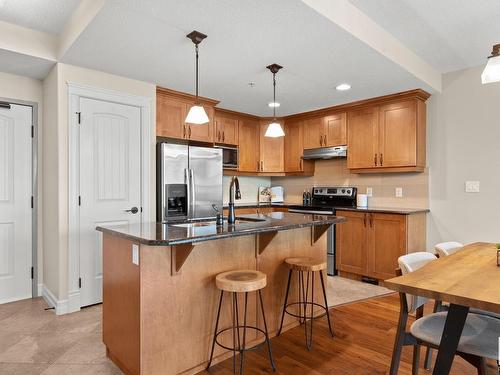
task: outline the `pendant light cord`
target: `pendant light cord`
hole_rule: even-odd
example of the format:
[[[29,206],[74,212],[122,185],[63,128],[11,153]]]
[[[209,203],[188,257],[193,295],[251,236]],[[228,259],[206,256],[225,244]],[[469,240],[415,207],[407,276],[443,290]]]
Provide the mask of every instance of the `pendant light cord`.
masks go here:
[[[196,97],[195,104],[199,104],[198,93],[198,69],[199,59],[198,44],[195,44],[196,58],[196,64],[195,62],[196,70],[196,79],[195,83],[196,89]]]
[[[274,120],[276,120],[276,73],[273,73],[273,112]]]

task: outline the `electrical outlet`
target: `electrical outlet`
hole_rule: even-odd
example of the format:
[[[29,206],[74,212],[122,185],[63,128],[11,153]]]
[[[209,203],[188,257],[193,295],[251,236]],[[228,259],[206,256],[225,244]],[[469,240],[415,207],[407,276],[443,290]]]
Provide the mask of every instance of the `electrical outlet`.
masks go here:
[[[403,197],[403,189],[401,187],[397,187],[395,190],[395,196],[399,198]]]
[[[368,197],[372,197],[373,192],[372,187],[367,187],[366,190],[366,194]]]
[[[132,263],[136,265],[139,265],[139,246],[135,244],[132,244]]]
[[[480,181],[466,181],[465,184],[465,192],[470,193],[479,193],[480,191]]]

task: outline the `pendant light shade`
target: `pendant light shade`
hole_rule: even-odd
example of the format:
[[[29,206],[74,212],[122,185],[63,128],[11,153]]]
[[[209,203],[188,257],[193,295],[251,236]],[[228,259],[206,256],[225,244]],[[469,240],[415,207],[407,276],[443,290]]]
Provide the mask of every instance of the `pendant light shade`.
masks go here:
[[[276,107],[278,107],[276,100],[276,74],[279,70],[283,68],[283,67],[275,63],[270,65],[265,68],[269,69],[273,75],[273,106],[272,104],[273,112],[273,121],[269,124],[264,137],[273,137],[271,138],[283,137],[285,134],[281,126],[276,119]]]
[[[197,31],[193,31],[186,36],[191,39],[195,46],[196,66],[196,97],[194,105],[190,109],[185,119],[185,123],[199,125],[206,124],[210,121],[205,110],[200,104],[198,93],[198,80],[199,70],[198,68],[199,54],[198,50],[199,44],[208,36],[204,34]]]
[[[500,43],[493,46],[492,54],[488,58],[487,64],[481,76],[482,84],[492,83],[500,81]]]
[[[269,124],[265,134],[265,137],[270,137],[274,138],[286,136],[280,124],[276,122],[273,122]]]

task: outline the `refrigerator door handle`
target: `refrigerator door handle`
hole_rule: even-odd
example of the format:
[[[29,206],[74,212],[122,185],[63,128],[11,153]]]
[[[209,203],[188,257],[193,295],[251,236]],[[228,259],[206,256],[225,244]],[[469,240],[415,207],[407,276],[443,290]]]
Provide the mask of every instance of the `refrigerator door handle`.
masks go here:
[[[187,203],[187,215],[189,219],[191,217],[192,201],[191,192],[191,188],[189,172],[190,170],[186,168],[185,170],[184,168],[184,181],[186,185]]]
[[[189,169],[189,187],[191,190],[190,194],[191,212],[191,216],[194,217],[194,208],[196,204],[195,189],[195,182],[194,171],[193,169]]]

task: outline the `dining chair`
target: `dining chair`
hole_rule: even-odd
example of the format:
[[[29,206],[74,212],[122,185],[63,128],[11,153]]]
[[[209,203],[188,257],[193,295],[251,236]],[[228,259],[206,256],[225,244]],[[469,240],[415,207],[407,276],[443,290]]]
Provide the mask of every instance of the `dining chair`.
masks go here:
[[[443,311],[433,313],[423,316],[423,308],[428,299],[399,292],[400,298],[400,312],[390,371],[390,375],[397,375],[403,346],[413,346],[413,353],[412,374],[417,375],[420,361],[420,349],[422,345],[438,349],[446,320],[447,312]],[[463,358],[477,369],[478,375],[486,375],[486,358],[497,359],[498,339],[500,335],[500,320],[488,316],[469,313],[462,334],[456,354]],[[399,269],[395,272],[398,276],[415,271],[429,262],[437,259],[433,254],[426,252],[417,252],[402,256],[398,259]],[[416,319],[408,332],[406,328],[408,317],[411,312],[416,312]],[[426,364],[430,366],[430,358],[426,358]]]
[[[448,242],[445,242],[439,243],[435,245],[435,250],[439,256],[440,257],[444,257],[452,254],[460,250],[464,245],[459,242],[452,241]]]

